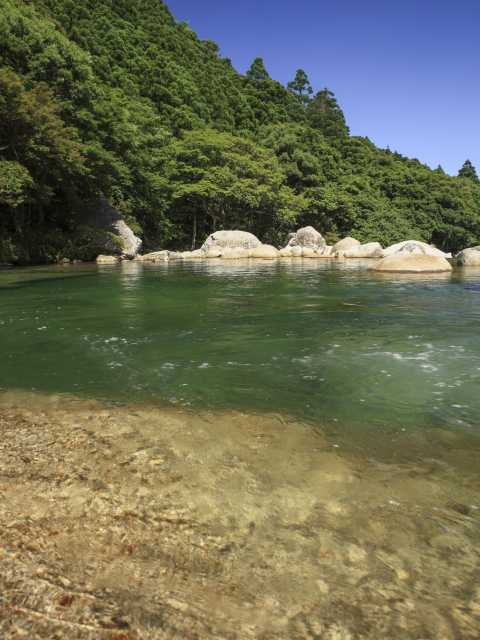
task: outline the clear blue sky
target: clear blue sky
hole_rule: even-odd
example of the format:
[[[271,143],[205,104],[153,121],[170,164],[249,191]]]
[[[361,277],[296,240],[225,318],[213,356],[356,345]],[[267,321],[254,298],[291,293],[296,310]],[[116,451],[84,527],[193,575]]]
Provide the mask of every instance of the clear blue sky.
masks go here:
[[[263,57],[270,75],[285,84],[300,66],[305,69],[315,89],[327,86],[335,93],[346,115],[352,134],[368,136],[376,144],[416,158],[433,167],[441,164],[447,172],[455,174],[465,159],[470,158],[480,172],[480,0],[312,0],[167,0],[167,4],[178,20],[185,21],[204,39],[214,40],[221,48],[222,55],[231,59],[236,69],[243,73],[256,56]]]

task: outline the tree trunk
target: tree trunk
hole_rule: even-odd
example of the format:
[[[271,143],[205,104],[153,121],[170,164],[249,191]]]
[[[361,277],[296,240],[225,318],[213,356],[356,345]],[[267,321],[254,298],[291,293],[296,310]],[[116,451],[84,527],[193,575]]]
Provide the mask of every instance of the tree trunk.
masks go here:
[[[192,235],[192,239],[191,250],[194,251],[195,249],[196,242],[197,228],[197,215],[198,214],[194,213],[193,222]]]

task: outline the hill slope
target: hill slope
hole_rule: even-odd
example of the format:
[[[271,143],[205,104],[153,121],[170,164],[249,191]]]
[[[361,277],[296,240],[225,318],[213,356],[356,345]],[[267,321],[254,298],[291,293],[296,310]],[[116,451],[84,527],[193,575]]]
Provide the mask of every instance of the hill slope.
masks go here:
[[[266,241],[282,242],[291,228],[311,223],[332,239],[347,234],[387,243],[413,236],[452,250],[480,242],[480,183],[469,177],[453,178],[389,151],[377,149],[368,139],[351,137],[334,95],[324,89],[311,98],[308,79],[299,73],[288,89],[271,79],[258,58],[244,77],[235,71],[229,61],[221,58],[214,42],[200,41],[188,26],[176,22],[165,4],[156,0],[37,0],[0,0],[0,261],[30,262],[72,257],[91,259],[102,240],[86,224],[86,205],[103,196],[122,213],[148,246],[183,246],[200,241],[215,228],[236,226],[256,233]]]

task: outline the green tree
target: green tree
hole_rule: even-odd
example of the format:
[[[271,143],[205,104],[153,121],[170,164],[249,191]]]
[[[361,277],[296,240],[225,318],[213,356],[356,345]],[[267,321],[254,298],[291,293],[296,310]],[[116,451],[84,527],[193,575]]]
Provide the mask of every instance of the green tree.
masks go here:
[[[313,89],[306,73],[303,69],[298,69],[295,76],[294,80],[289,82],[287,85],[288,90],[298,97],[301,103],[305,106],[310,102],[311,96],[313,93]]]
[[[307,109],[307,115],[309,124],[314,128],[319,129],[325,136],[334,137],[340,137],[347,136],[349,132],[343,112],[338,104],[334,94],[329,89],[325,88],[318,92],[315,96],[309,103]]]
[[[250,67],[246,73],[246,77],[250,80],[258,82],[267,80],[271,79],[265,67],[263,59],[259,57],[255,58]]]
[[[177,222],[183,226],[183,242],[190,231],[191,246],[196,246],[197,240],[220,228],[238,228],[273,237],[282,225],[290,224],[304,205],[303,198],[295,195],[291,189],[284,184],[285,177],[273,153],[246,139],[208,129],[191,132],[186,132],[182,138],[174,142],[168,150],[169,160],[165,166],[172,202],[172,212]]]
[[[462,178],[466,178],[474,181],[479,183],[479,179],[475,168],[471,161],[467,159],[462,166],[457,175]]]

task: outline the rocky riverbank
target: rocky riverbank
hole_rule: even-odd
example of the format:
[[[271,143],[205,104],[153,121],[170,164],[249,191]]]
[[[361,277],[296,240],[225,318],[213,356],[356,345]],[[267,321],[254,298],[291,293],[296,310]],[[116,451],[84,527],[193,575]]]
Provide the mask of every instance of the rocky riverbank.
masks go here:
[[[292,233],[286,246],[279,249],[271,245],[264,244],[251,233],[237,230],[223,230],[210,235],[200,249],[180,252],[164,250],[155,251],[144,255],[136,255],[134,259],[143,262],[165,262],[173,260],[187,260],[210,259],[237,260],[253,259],[260,260],[273,260],[289,258],[326,259],[374,259],[371,269],[379,272],[428,273],[447,272],[452,270],[452,254],[441,251],[434,246],[418,240],[402,241],[384,249],[378,242],[369,242],[362,244],[355,238],[347,237],[330,246],[316,229],[310,226]],[[480,262],[480,251],[477,246],[460,252],[455,258],[455,263],[461,266],[477,266]],[[120,260],[120,256],[110,255],[99,255],[96,262],[100,264],[115,264]]]
[[[71,398],[16,394],[0,396],[0,527],[0,636],[5,639],[138,640],[181,638],[374,640],[477,639],[480,632],[480,591],[478,584],[480,507],[479,503],[478,440],[448,430],[388,436],[389,459],[379,449],[366,456],[346,447],[339,432],[338,437],[276,415],[248,415],[234,412],[198,415],[168,408],[110,405]]]

